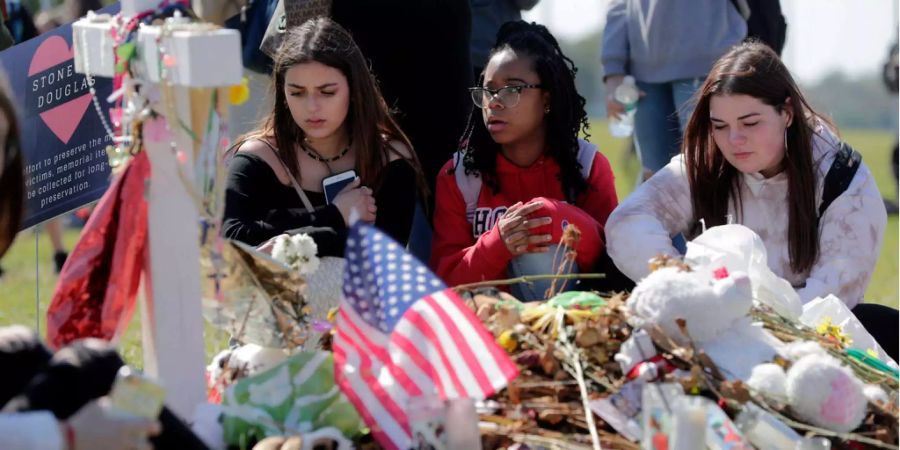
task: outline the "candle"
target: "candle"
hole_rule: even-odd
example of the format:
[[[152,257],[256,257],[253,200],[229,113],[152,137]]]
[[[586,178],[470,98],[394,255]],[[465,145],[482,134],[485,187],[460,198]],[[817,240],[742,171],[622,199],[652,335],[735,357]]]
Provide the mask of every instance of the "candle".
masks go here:
[[[688,396],[677,399],[673,407],[673,414],[674,420],[673,424],[672,441],[669,446],[669,450],[702,450],[706,448],[705,444],[707,419],[707,408],[701,398]]]
[[[806,437],[797,443],[796,450],[831,450],[831,442],[827,439],[823,437]]]
[[[454,449],[481,450],[481,441],[479,427],[479,418],[472,399],[464,398],[442,401],[436,395],[411,398],[407,406],[410,419],[410,425],[413,441],[412,448],[431,448],[437,450],[450,450]]]
[[[446,415],[447,437],[447,449],[458,449],[481,450],[481,442],[479,426],[478,427],[479,417],[475,408],[473,400],[469,398],[461,398],[447,401]]]
[[[744,405],[744,409],[736,418],[736,425],[751,443],[760,450],[795,450],[802,437],[792,429],[764,410],[749,402]]]

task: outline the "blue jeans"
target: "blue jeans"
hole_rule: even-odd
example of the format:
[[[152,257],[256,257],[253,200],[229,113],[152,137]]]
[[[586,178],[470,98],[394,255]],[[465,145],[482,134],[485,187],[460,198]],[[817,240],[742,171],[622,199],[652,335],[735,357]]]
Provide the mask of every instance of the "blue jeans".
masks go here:
[[[692,78],[663,83],[653,83],[637,82],[638,88],[646,94],[638,103],[635,119],[635,145],[644,171],[656,172],[666,165],[672,157],[679,153],[683,133],[694,107],[691,98],[702,82],[703,78]]]
[[[510,278],[528,275],[552,275],[557,273],[557,269],[553,264],[553,259],[558,246],[553,244],[546,253],[528,253],[515,257],[509,264],[507,270]],[[519,283],[512,285],[510,291],[513,296],[522,301],[530,301],[541,300],[545,298],[545,293],[551,286],[554,280],[537,280],[530,283]],[[571,289],[575,284],[575,280],[556,280],[557,290],[565,281],[567,290]],[[567,273],[580,273],[578,266],[576,262]],[[558,259],[562,259],[562,255],[558,255]]]

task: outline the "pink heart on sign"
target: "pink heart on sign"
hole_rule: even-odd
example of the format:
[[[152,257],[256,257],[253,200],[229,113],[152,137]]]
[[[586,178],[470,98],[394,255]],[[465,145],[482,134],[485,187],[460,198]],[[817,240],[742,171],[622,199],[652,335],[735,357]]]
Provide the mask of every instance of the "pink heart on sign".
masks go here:
[[[41,112],[40,116],[43,121],[50,129],[63,143],[67,144],[80,123],[91,101],[90,94],[86,92],[85,94],[45,111]],[[42,42],[33,55],[28,71],[29,77],[52,67],[73,59],[73,52],[64,38],[60,36],[51,36]]]

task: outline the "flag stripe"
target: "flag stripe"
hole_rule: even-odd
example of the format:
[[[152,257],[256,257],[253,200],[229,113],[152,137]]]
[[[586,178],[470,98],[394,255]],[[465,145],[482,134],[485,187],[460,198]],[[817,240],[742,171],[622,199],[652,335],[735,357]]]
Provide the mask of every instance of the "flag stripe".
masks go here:
[[[456,324],[462,330],[470,344],[465,347],[474,351],[480,367],[484,369],[491,389],[484,392],[484,396],[490,396],[504,387],[509,379],[515,378],[519,372],[517,367],[510,359],[506,352],[501,349],[496,344],[493,336],[453,291],[447,290],[433,295],[435,300],[449,316],[452,323]],[[474,345],[475,341],[484,345]],[[460,324],[467,323],[468,327]]]
[[[349,374],[343,373],[350,381],[369,387],[365,390],[372,393],[371,398],[364,398],[367,405],[371,410],[373,405],[377,405],[374,416],[379,419],[379,423],[390,435],[396,435],[398,429],[409,436],[409,424],[404,408],[400,408],[396,400],[380,382],[372,363],[372,359],[353,342],[347,340],[347,336],[339,332],[335,337],[335,343],[339,340],[348,342],[347,344],[341,343],[337,349],[346,352],[347,361],[355,371]],[[407,402],[404,399],[400,404],[405,406]]]
[[[383,430],[383,420],[376,420],[372,410],[370,410],[369,405],[373,407],[375,415],[381,413],[379,419],[387,416],[377,399],[373,399],[374,394],[362,380],[355,376],[348,376],[344,374],[344,366],[354,367],[354,361],[348,360],[342,348],[335,347],[333,352],[336,365],[335,379],[342,391],[353,405],[369,427],[373,437],[384,447],[388,449],[406,450],[409,446],[404,441],[412,442],[410,437],[401,433],[393,436]]]
[[[340,346],[349,345],[358,355],[365,365],[359,369],[360,376],[367,380],[370,378],[379,382],[371,388],[385,403],[385,407],[398,421],[402,421],[405,416],[404,409],[400,406],[405,406],[408,401],[408,397],[403,389],[398,388],[398,383],[391,375],[385,361],[375,358],[376,367],[366,350],[360,346],[356,337],[346,329],[340,329],[336,335],[336,339],[341,338]]]
[[[451,338],[450,330],[445,327],[440,318],[438,313],[434,310],[426,298],[417,303],[413,308],[419,311],[428,321],[432,325],[435,337],[440,341],[440,345],[442,349],[446,353],[454,374],[464,387],[464,391],[459,394],[459,397],[464,397],[473,396],[480,397],[480,389],[474,377],[471,367],[472,363],[478,365],[478,361],[469,361],[460,352],[459,347],[469,345],[464,341],[456,341]]]
[[[433,378],[434,383],[438,385],[447,398],[456,398],[459,394],[454,384],[452,376],[452,368],[446,365],[444,360],[440,359],[440,349],[433,344],[418,326],[416,326],[404,317],[398,324],[397,329],[394,334],[404,336],[415,350],[427,360],[436,371],[438,378]]]
[[[370,339],[370,337],[381,336],[380,332],[370,329],[365,332],[360,328],[369,328],[365,323],[358,318],[351,308],[346,308],[349,312],[342,308],[339,311],[340,317],[347,321],[348,329],[343,331],[352,331],[354,336],[354,340],[361,343],[361,350],[367,350],[374,355],[384,363],[392,362],[392,358],[384,346],[375,345]],[[416,383],[407,376],[400,368],[393,364],[387,364],[386,366],[393,376],[410,395],[414,396],[421,395],[421,391]]]
[[[439,320],[443,325],[452,341],[458,343],[465,343],[465,345],[459,345],[455,348],[462,356],[462,360],[456,361],[459,363],[464,363],[465,368],[471,373],[472,379],[477,385],[477,389],[470,389],[467,393],[469,397],[481,398],[486,391],[493,390],[482,367],[483,362],[480,361],[472,351],[472,346],[480,346],[484,344],[483,339],[471,340],[465,336],[460,328],[463,327],[468,328],[466,322],[455,323],[451,320],[444,307],[439,303],[435,296],[430,296],[425,299],[425,303],[430,306],[432,310]]]
[[[404,319],[409,320],[415,327],[431,345],[436,351],[441,363],[446,367],[452,382],[452,387],[458,395],[462,395],[466,391],[453,368],[440,339],[436,335],[429,320],[420,313],[415,305],[404,314]]]
[[[440,376],[435,368],[412,343],[406,336],[399,332],[394,332],[391,337],[393,362],[407,368],[407,370],[414,373],[417,372],[422,378],[411,374],[411,378],[418,380],[418,385],[422,391],[427,392],[432,388],[437,389],[442,399],[447,396],[442,383],[434,383],[434,379]],[[410,370],[412,365],[419,370]],[[411,364],[404,364],[407,358]],[[401,321],[398,325],[398,327],[405,322]]]

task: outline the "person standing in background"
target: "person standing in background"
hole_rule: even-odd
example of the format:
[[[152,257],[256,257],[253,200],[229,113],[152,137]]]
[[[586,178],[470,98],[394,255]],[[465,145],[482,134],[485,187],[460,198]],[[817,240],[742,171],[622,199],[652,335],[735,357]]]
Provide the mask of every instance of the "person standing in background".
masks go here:
[[[692,110],[689,100],[706,76],[715,61],[731,47],[744,39],[747,34],[747,23],[731,1],[715,0],[613,0],[609,3],[602,41],[602,61],[607,98],[607,112],[609,117],[616,117],[625,113],[624,106],[613,99],[613,93],[627,75],[634,76],[642,95],[637,107],[635,119],[635,143],[641,162],[644,180],[667,164],[673,155],[678,154],[682,134]]]
[[[464,127],[470,103],[466,89],[472,84],[471,63],[469,58],[470,10],[466,0],[385,0],[375,2],[364,0],[334,0],[332,7],[332,19],[350,32],[371,65],[388,106],[395,110],[400,127],[408,134],[422,166],[431,191],[440,168],[453,154]]]
[[[31,12],[27,8],[20,0],[5,0],[8,17],[6,21],[6,25],[13,37],[15,44],[21,43],[38,35],[38,31],[35,27]]]
[[[504,23],[521,19],[521,11],[532,10],[540,0],[469,0],[472,12],[471,57],[475,82],[478,82],[487,63],[490,52],[496,40],[497,32]]]

